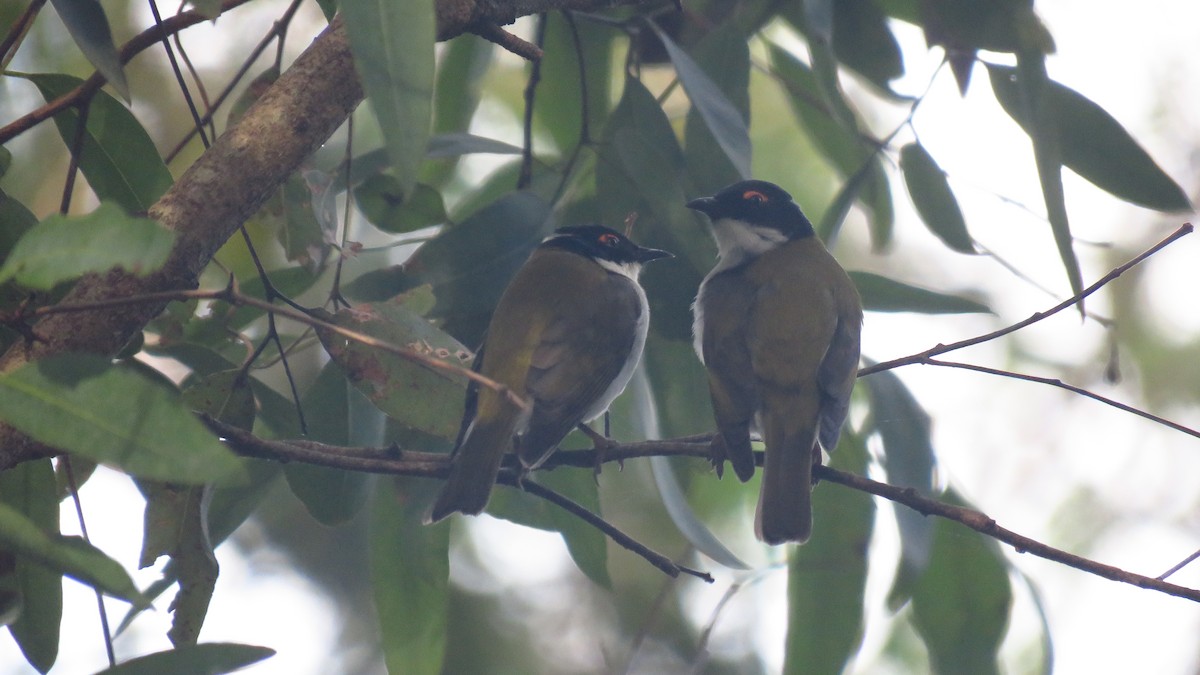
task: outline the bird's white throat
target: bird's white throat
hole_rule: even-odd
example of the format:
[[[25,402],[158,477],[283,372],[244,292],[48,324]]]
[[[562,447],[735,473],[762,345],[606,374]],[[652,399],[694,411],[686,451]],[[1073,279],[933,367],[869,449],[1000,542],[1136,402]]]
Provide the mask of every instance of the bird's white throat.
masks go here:
[[[709,276],[740,265],[787,241],[787,235],[775,228],[755,225],[744,221],[730,218],[720,218],[712,222],[713,235],[718,247],[719,262]]]
[[[604,259],[596,258],[595,260],[600,266],[609,271],[627,277],[636,283],[638,279],[642,265],[640,262],[626,262],[622,263]]]

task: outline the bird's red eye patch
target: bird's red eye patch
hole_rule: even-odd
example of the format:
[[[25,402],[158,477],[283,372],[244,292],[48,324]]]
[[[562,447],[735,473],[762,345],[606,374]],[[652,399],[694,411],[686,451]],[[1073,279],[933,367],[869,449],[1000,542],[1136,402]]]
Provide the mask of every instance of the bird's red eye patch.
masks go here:
[[[743,200],[761,204],[769,201],[767,196],[761,192],[754,190],[746,190],[742,196]]]
[[[603,233],[598,238],[598,242],[609,247],[615,247],[620,243],[620,239],[617,235],[610,233]]]

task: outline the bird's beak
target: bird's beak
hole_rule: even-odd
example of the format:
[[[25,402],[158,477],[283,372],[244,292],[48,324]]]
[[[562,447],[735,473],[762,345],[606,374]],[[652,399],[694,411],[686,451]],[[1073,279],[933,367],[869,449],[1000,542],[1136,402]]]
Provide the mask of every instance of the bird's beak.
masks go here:
[[[717,206],[717,201],[712,197],[698,198],[688,202],[686,206],[691,209],[704,213],[712,217]]]
[[[637,261],[642,264],[655,260],[665,258],[674,258],[673,254],[667,251],[663,250],[644,247],[639,247],[637,254]]]

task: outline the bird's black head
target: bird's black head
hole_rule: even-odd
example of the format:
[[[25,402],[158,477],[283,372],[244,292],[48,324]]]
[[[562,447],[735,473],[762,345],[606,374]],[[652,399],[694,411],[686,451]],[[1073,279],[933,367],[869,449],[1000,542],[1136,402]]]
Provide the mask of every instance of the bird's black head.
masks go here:
[[[687,203],[688,207],[706,214],[714,223],[724,219],[739,221],[747,226],[771,228],[780,232],[788,239],[795,239],[815,234],[812,225],[792,199],[790,194],[775,184],[759,180],[750,180],[731,184],[710,197],[696,199]]]
[[[561,227],[542,242],[541,247],[563,249],[600,261],[606,261],[619,265],[639,265],[661,258],[674,257],[670,252],[640,246],[627,237],[612,229],[598,224]]]

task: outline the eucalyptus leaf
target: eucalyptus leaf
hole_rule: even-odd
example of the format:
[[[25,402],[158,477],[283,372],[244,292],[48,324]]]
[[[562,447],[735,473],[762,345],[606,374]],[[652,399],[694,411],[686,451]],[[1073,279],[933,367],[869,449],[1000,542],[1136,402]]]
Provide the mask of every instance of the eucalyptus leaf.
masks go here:
[[[864,378],[870,404],[872,424],[880,436],[884,451],[884,467],[890,484],[914,489],[923,496],[933,497],[935,461],[931,437],[931,418],[893,371],[882,371]],[[933,540],[933,520],[910,509],[897,508],[896,515],[901,537],[901,557],[888,600],[889,607],[895,612],[911,597],[913,584],[923,575],[929,564]]]
[[[388,672],[409,675],[437,675],[441,674],[447,635],[447,604],[449,592],[449,522],[428,526],[422,525],[424,506],[432,501],[437,484],[419,479],[399,478],[381,482],[371,502],[371,580],[381,636],[383,653]]]
[[[869,544],[873,530],[875,503],[870,495],[835,485],[818,485],[813,488],[813,536],[806,544],[791,550],[788,568],[788,622],[783,673],[787,674],[814,673],[839,673],[857,652],[863,635],[864,605]],[[853,433],[844,433],[832,456],[831,465],[835,468],[861,475],[867,471],[867,453],[864,440]]]
[[[150,136],[129,110],[103,90],[94,94],[89,105],[79,165],[90,186],[100,200],[113,200],[132,213],[146,212],[174,182]],[[82,80],[67,75],[49,74],[21,74],[37,87],[47,102],[57,99],[82,84]],[[55,115],[53,119],[63,141],[69,147],[74,146],[79,115],[75,107],[70,107]]]
[[[918,143],[909,143],[902,148],[900,154],[900,167],[903,173],[907,189],[919,215],[930,231],[951,249],[963,253],[975,253],[975,247],[966,226],[965,219],[943,171],[926,149]]]
[[[406,195],[415,186],[430,133],[434,85],[436,20],[433,0],[416,0],[400,3],[389,0],[343,0],[340,5],[357,70],[383,135],[394,170]]]
[[[98,672],[96,675],[161,675],[166,672],[181,675],[221,675],[235,671],[273,656],[276,652],[269,648],[233,643],[205,643],[180,647],[134,658]]]
[[[111,365],[108,360],[94,355],[64,354],[26,364],[0,376],[0,418],[35,439],[50,446],[120,468],[139,477],[190,484],[230,479],[242,473],[241,462],[182,405],[177,393],[127,367]]]
[[[651,22],[653,28],[667,50],[685,91],[692,103],[698,110],[714,137],[742,178],[748,180],[751,176],[751,147],[746,119],[705,71],[656,24]]]
[[[912,621],[925,643],[936,673],[999,673],[999,651],[1005,635],[1013,600],[1007,562],[996,540],[951,521],[938,518],[935,523],[933,550],[928,567],[914,588]],[[965,500],[951,489],[940,500],[967,507]]]
[[[670,517],[687,540],[701,553],[718,563],[732,569],[745,570],[752,569],[724,545],[700,520],[691,507],[671,468],[670,462],[664,457],[651,457],[651,464],[656,486]]]
[[[329,354],[347,372],[351,383],[388,416],[405,426],[444,439],[454,439],[458,434],[464,402],[466,377],[460,373],[430,368],[414,361],[347,338],[324,329],[318,329],[318,335]],[[470,350],[417,314],[397,303],[379,303],[374,305],[362,304],[328,318],[337,325],[366,334],[394,345],[408,348],[454,366],[468,367],[473,356]]]
[[[1098,187],[1125,201],[1156,210],[1170,212],[1191,210],[1191,205],[1185,191],[1161,169],[1120,123],[1101,107],[1076,91],[1052,80],[1047,80],[1043,91],[1046,121],[1057,137],[1063,164]],[[1021,77],[1017,68],[992,64],[986,64],[994,93],[1004,110],[1038,142],[1036,122],[1025,101],[1029,85]]]
[[[0,502],[0,548],[15,554],[20,559],[24,559],[73,578],[112,596],[142,607],[147,603],[120,564],[108,557],[101,551],[77,536],[65,537],[55,533],[48,533],[16,509]]]
[[[12,278],[31,288],[47,290],[62,282],[90,272],[101,272],[117,266],[137,276],[144,276],[159,269],[166,261],[175,239],[174,234],[152,220],[130,216],[116,204],[105,202],[90,214],[74,217],[55,214],[29,229],[16,243],[0,270],[0,284]]]
[[[27,558],[13,556],[11,570],[0,572],[0,587],[10,586],[19,605],[19,614],[8,625],[11,635],[30,665],[41,673],[46,673],[54,664],[58,656],[63,604],[62,575],[54,569]],[[25,462],[0,473],[0,501],[24,516],[44,533],[59,532],[59,505],[51,460],[47,458]],[[11,575],[11,585],[4,583],[5,574]]]
[[[930,314],[992,313],[989,307],[979,302],[959,296],[944,294],[910,285],[875,274],[852,270],[849,274],[854,282],[863,300],[864,309],[869,311],[892,312],[913,312]]]
[[[127,101],[131,101],[130,93],[118,52],[114,42],[106,15],[101,3],[95,0],[50,0],[53,6],[79,48],[92,64],[121,95]]]

